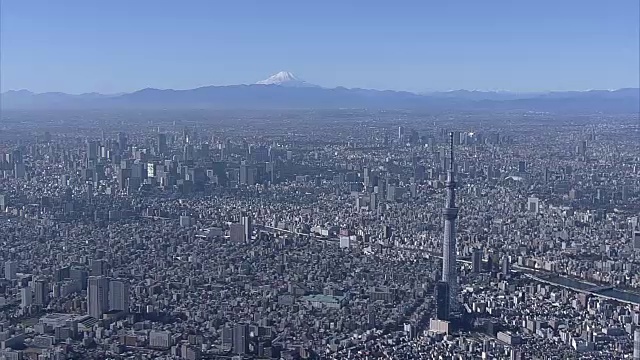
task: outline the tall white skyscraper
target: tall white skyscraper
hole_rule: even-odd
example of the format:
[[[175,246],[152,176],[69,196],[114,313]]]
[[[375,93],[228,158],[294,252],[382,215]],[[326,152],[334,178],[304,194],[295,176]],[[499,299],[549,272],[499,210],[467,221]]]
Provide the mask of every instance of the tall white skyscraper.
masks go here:
[[[88,314],[94,318],[101,319],[102,315],[109,310],[109,278],[102,276],[91,276],[88,280],[88,290],[87,302]]]
[[[5,275],[4,275],[6,280],[13,280],[17,279],[17,269],[18,265],[17,262],[9,260],[5,262]]]
[[[129,283],[125,280],[112,280],[109,284],[109,310],[116,310],[128,312],[129,308]]]

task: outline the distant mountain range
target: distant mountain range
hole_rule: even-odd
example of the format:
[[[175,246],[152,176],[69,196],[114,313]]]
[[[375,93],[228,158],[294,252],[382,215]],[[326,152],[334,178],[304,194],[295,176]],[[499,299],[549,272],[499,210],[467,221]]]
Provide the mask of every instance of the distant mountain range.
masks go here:
[[[305,82],[289,72],[283,71],[253,85],[209,86],[186,90],[158,89],[149,88],[129,93],[109,95],[90,93],[76,95],[54,92],[36,94],[26,90],[8,91],[0,95],[0,108],[5,109],[93,109],[132,108],[138,109],[151,108],[157,109],[186,108],[236,109],[366,108],[377,109],[418,109],[444,111],[454,110],[467,111],[485,110],[504,111],[574,112],[640,113],[640,88],[628,88],[611,91],[602,90],[538,93],[487,92],[462,90],[421,94],[400,91],[335,88],[324,88]]]

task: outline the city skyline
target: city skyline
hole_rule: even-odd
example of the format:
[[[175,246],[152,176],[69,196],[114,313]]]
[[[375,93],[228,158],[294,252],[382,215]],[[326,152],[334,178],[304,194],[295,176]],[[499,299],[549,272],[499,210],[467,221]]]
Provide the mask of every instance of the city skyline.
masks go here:
[[[458,7],[412,2],[401,8],[368,2],[308,4],[302,5],[287,1],[271,4],[250,1],[216,4],[199,1],[191,2],[189,7],[176,7],[167,2],[140,1],[133,4],[117,1],[91,6],[75,1],[61,5],[40,1],[5,1],[1,10],[1,91],[27,89],[34,92],[99,93],[129,92],[145,88],[187,89],[211,85],[251,84],[279,71],[291,71],[307,81],[324,87],[338,87],[401,90],[416,92],[458,90],[505,90],[519,92],[561,91],[637,87],[640,78],[638,37],[639,5],[636,1],[621,1],[613,4],[591,1],[546,2],[515,6],[502,2],[483,4],[467,2]]]
[[[154,358],[199,360],[240,355],[249,358],[371,359],[493,358],[497,359],[590,358],[621,359],[640,354],[640,271],[640,158],[638,154],[637,113],[586,112],[582,101],[574,112],[491,111],[339,110],[227,111],[187,109],[2,111],[0,166],[0,241],[9,249],[0,253],[5,272],[0,284],[5,349],[0,349],[0,356],[19,358],[36,350],[52,353],[64,347],[71,358],[102,359],[105,353],[147,355]],[[352,351],[366,347],[370,353]]]

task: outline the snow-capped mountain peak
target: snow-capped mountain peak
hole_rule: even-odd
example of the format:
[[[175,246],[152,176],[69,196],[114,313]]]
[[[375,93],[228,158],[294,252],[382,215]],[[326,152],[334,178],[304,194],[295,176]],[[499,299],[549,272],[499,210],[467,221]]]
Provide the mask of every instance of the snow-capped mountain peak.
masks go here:
[[[270,85],[274,85],[294,87],[314,87],[317,85],[310,84],[305,81],[300,79],[290,72],[286,71],[281,71],[266,79],[258,82],[255,84]]]

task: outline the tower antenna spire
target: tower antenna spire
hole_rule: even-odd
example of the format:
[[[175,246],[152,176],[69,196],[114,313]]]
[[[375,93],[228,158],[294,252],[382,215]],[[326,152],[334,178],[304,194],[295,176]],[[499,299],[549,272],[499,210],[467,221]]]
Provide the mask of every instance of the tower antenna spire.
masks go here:
[[[454,133],[452,132],[449,133],[450,141],[450,171],[452,171],[453,173],[454,167]]]

